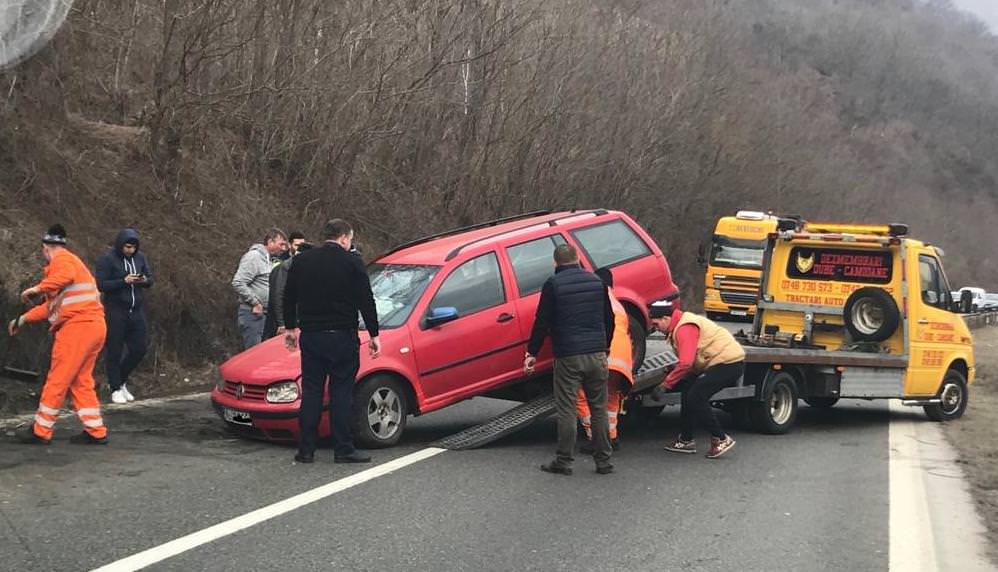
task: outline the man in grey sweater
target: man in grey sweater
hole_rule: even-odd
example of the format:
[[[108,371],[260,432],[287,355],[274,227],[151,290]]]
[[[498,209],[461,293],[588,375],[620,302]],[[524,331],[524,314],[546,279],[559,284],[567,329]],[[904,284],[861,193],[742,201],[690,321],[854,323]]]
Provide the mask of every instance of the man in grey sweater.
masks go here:
[[[262,244],[254,244],[242,257],[231,283],[239,298],[239,305],[237,320],[242,342],[242,350],[247,349],[262,342],[269,298],[269,276],[274,265],[273,259],[287,249],[287,238],[284,232],[276,228],[271,228],[266,234]]]

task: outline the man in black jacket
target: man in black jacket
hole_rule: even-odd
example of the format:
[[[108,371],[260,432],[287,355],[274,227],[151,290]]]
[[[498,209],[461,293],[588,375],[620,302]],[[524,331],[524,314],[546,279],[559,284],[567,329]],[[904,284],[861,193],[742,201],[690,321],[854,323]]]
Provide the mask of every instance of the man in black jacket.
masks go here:
[[[596,471],[600,474],[612,473],[607,406],[608,353],[614,330],[614,316],[606,286],[596,275],[581,268],[575,247],[563,243],[554,250],[555,274],[544,283],[525,359],[524,370],[528,375],[533,372],[537,355],[550,331],[555,358],[554,393],[558,432],[558,445],[555,461],[541,466],[542,471],[571,476],[576,434],[576,401],[580,385],[584,391],[591,410]]]
[[[299,231],[292,231],[289,235],[289,257],[274,267],[270,273],[268,285],[269,289],[268,304],[263,336],[264,340],[284,334],[285,328],[283,313],[283,295],[288,273],[295,257],[306,250],[311,249],[313,245],[307,242],[303,234]]]
[[[326,243],[321,247],[312,249],[299,255],[289,270],[283,301],[286,345],[290,351],[301,346],[302,394],[299,416],[300,431],[299,448],[294,460],[303,463],[313,463],[327,377],[329,381],[329,404],[331,431],[334,443],[334,461],[340,463],[367,463],[371,458],[355,449],[352,437],[352,414],[353,396],[359,362],[358,311],[362,317],[370,336],[369,351],[373,359],[380,354],[378,318],[369,279],[362,260],[349,252],[353,238],[353,230],[348,223],[338,218],[326,223],[323,233]]]
[[[113,403],[123,403],[135,400],[126,384],[130,374],[139,365],[147,350],[147,325],[143,305],[143,291],[152,286],[153,280],[152,272],[143,253],[139,251],[139,235],[135,229],[125,228],[118,233],[112,248],[98,259],[95,274],[98,288],[103,294],[107,323],[107,336],[105,344],[105,365]],[[122,358],[123,351],[127,346],[127,354]]]

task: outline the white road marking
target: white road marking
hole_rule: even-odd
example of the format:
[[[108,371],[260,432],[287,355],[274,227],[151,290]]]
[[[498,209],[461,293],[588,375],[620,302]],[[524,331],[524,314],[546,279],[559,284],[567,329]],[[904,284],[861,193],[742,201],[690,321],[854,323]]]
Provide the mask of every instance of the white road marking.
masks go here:
[[[889,571],[894,572],[929,572],[955,570],[966,572],[995,570],[986,557],[986,531],[976,510],[963,472],[955,461],[957,456],[945,438],[939,424],[909,416],[920,413],[920,409],[903,406],[892,399],[890,406],[892,417],[889,427],[890,458],[889,463]]]
[[[93,572],[121,572],[138,570],[193,549],[197,547],[271,519],[384,475],[432,457],[446,450],[430,447],[324,485],[243,515],[223,522],[98,568]]]

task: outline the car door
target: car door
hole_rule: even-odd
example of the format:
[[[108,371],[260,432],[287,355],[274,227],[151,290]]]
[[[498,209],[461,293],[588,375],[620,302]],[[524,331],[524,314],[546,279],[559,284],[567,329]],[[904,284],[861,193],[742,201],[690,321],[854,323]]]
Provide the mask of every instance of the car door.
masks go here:
[[[948,286],[937,257],[920,251],[917,255],[918,265],[916,294],[909,299],[909,304],[915,310],[910,317],[910,358],[905,393],[910,396],[926,396],[935,395],[939,388],[951,355],[956,333],[953,324],[954,317],[947,307],[951,304]]]
[[[480,393],[484,389],[518,377],[522,369],[524,349],[515,303],[511,299],[496,252],[490,251],[458,264],[444,279],[432,297],[413,336],[413,348],[422,385],[428,401],[459,399]],[[436,308],[456,308],[457,318],[437,326],[428,326],[426,319]]]
[[[516,305],[523,340],[529,340],[543,284],[554,272],[553,252],[558,245],[567,243],[561,234],[553,234],[505,247],[505,253],[512,271],[517,293]],[[550,367],[553,360],[550,340],[548,340],[538,357],[537,370],[543,370]]]

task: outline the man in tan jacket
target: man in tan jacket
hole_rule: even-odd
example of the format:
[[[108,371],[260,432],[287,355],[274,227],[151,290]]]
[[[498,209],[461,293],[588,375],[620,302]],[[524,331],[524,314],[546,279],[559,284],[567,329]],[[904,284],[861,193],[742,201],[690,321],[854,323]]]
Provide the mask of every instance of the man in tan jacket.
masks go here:
[[[682,391],[681,414],[681,432],[673,442],[664,448],[668,451],[687,454],[696,453],[696,444],[693,438],[694,420],[711,433],[711,446],[706,456],[711,459],[718,458],[734,446],[736,442],[723,431],[710,404],[711,397],[722,389],[735,385],[744,372],[745,351],[728,331],[704,317],[675,309],[670,301],[660,300],[648,307],[654,328],[666,334],[676,353],[678,362],[665,379],[662,385],[668,390],[676,388]]]

